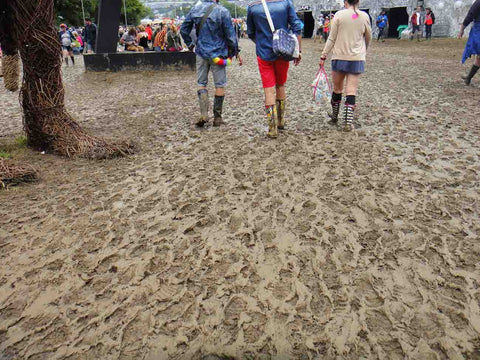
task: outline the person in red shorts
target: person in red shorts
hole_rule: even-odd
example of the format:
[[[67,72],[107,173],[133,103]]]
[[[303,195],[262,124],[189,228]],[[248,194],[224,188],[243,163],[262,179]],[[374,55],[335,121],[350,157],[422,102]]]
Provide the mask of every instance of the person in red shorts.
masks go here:
[[[247,22],[248,37],[256,43],[256,51],[259,69],[265,94],[265,108],[268,124],[268,131],[267,136],[271,138],[278,138],[278,129],[282,131],[285,127],[285,104],[286,96],[285,87],[289,66],[289,62],[279,58],[273,51],[272,40],[273,42],[273,35],[267,20],[263,6],[261,1],[256,1],[248,5]],[[296,34],[301,46],[301,32],[304,24],[299,20],[291,1],[287,0],[266,0],[267,5],[272,18],[275,29],[280,29],[291,30]],[[301,56],[294,60],[295,65],[299,64]]]

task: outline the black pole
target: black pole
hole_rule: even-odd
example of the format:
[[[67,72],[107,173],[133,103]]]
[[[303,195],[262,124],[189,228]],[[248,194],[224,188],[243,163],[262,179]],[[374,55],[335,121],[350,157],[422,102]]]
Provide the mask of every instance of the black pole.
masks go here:
[[[121,12],[122,0],[100,0],[99,5],[98,20],[98,24],[95,53],[116,53],[118,40],[118,32]]]

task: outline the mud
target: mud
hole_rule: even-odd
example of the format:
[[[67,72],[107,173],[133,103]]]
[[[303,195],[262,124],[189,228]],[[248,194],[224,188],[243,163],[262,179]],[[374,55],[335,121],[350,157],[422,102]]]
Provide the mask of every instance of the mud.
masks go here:
[[[228,126],[198,130],[193,126],[197,112],[195,73],[85,73],[79,56],[75,68],[64,68],[68,107],[82,125],[97,135],[135,139],[141,150],[136,156],[108,161],[69,160],[28,151],[16,157],[31,162],[41,173],[40,183],[0,191],[0,359],[193,359],[225,357],[271,359],[476,359],[480,357],[480,250],[479,193],[480,77],[468,88],[458,79],[464,70],[459,64],[463,43],[451,40],[416,43],[393,40],[372,46],[359,91],[357,112],[362,128],[348,134],[327,126],[326,109],[312,104],[310,85],[317,69],[320,45],[305,40],[303,64],[289,71],[287,129],[277,140],[266,139],[261,87],[252,43],[241,42],[246,65],[231,67],[224,113]],[[1,141],[12,141],[22,130],[18,96],[0,89]]]

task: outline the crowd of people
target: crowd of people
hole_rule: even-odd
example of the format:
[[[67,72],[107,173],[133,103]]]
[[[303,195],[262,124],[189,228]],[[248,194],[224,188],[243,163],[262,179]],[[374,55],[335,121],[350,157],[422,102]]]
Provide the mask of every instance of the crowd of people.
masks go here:
[[[213,126],[223,125],[222,112],[227,82],[225,67],[227,60],[236,57],[241,66],[243,62],[238,45],[239,38],[247,36],[255,42],[258,66],[264,90],[265,110],[268,126],[267,137],[276,138],[279,130],[285,129],[286,88],[289,60],[283,58],[277,54],[272,44],[273,28],[292,31],[297,37],[299,53],[294,60],[295,66],[301,62],[301,36],[303,24],[298,18],[292,3],[288,1],[262,0],[250,4],[246,21],[232,19],[228,10],[214,0],[201,0],[188,14],[183,22],[160,24],[154,30],[151,25],[119,29],[119,42],[126,51],[195,51],[196,55],[198,94],[200,116],[195,125],[202,127],[208,122],[208,74],[212,71],[215,88],[213,109],[214,117]],[[320,57],[320,66],[324,66],[327,57],[332,53],[332,68],[333,90],[331,96],[331,124],[338,124],[343,92],[345,96],[343,116],[343,128],[348,131],[354,129],[353,116],[356,103],[356,94],[361,75],[365,70],[366,53],[372,36],[369,14],[359,10],[359,0],[344,0],[344,9],[330,15],[318,19],[315,35],[324,34],[325,46]],[[474,55],[475,60],[470,72],[463,77],[467,86],[480,68],[480,0],[475,0],[462,25],[458,37],[462,37],[467,26],[474,22],[461,62]],[[65,24],[60,25],[59,38],[67,65],[69,57],[74,65],[73,49],[80,46],[90,52],[94,49],[97,28],[88,18],[83,29],[68,29]],[[431,38],[435,16],[429,7],[425,11],[419,6],[411,16],[411,38],[416,34],[419,41],[424,27],[427,40]],[[384,41],[386,29],[389,23],[387,14],[383,10],[375,21],[379,31],[377,39]]]
[[[84,52],[91,53],[94,51],[95,47],[97,31],[97,26],[92,22],[90,18],[86,18],[84,27],[69,27],[65,24],[61,24],[58,35],[62,50],[64,60],[67,66],[69,65],[69,57],[73,66],[75,64],[74,53],[78,54]]]
[[[119,43],[122,47],[121,50],[128,51],[142,52],[147,51],[166,51],[170,52],[177,51],[186,51],[189,50],[179,33],[179,29],[183,23],[183,20],[169,20],[164,23],[162,22],[154,26],[150,24],[145,25],[133,26],[126,28],[122,26],[119,27]],[[246,22],[242,19],[232,19],[232,24],[236,35],[238,39],[246,37]]]
[[[319,63],[322,68],[328,56],[332,54],[331,64],[333,84],[333,90],[331,96],[331,124],[338,125],[343,92],[345,96],[342,127],[348,132],[354,129],[354,112],[356,105],[356,96],[361,74],[365,71],[366,53],[372,38],[372,33],[369,14],[359,10],[360,0],[344,0],[344,8],[333,15],[319,18],[314,35],[325,34],[325,46],[321,54]],[[278,130],[285,129],[286,84],[289,66],[289,62],[281,57],[272,44],[274,29],[282,29],[291,31],[298,36],[299,54],[293,61],[296,66],[301,62],[301,35],[303,26],[290,1],[260,0],[249,5],[247,19],[247,36],[255,42],[258,66],[264,90],[265,110],[268,126],[267,137],[278,138]],[[202,0],[202,3],[193,8],[181,28],[182,37],[190,51],[196,46],[198,95],[201,116],[196,125],[202,127],[208,122],[208,92],[207,88],[208,72],[212,72],[215,85],[214,116],[214,126],[220,126],[223,122],[221,118],[221,111],[225,95],[226,77],[225,67],[211,61],[217,57],[237,57],[242,65],[237,39],[228,11],[211,0]],[[459,37],[463,35],[464,28],[473,21],[474,25],[465,48],[463,60],[473,55],[477,57],[469,74],[464,77],[466,84],[470,84],[471,79],[480,68],[480,0],[475,0],[463,24]],[[424,25],[427,39],[431,38],[435,16],[429,7],[424,14],[419,6],[411,17],[412,33],[420,39]],[[379,28],[378,40],[384,40],[388,17],[384,11],[378,16],[376,24]],[[195,27],[198,39],[195,43],[190,35]]]
[[[401,35],[401,31],[408,30],[410,39],[413,40],[415,35],[419,41],[424,33],[427,40],[432,39],[432,27],[435,22],[435,16],[431,8],[427,7],[424,12],[423,9],[420,5],[412,14],[407,25],[402,25],[396,30],[399,31],[399,39]],[[323,38],[326,43],[330,33],[331,25],[336,13],[332,12],[328,14],[320,14],[315,21],[314,34],[314,43],[317,38]],[[377,35],[377,41],[385,42],[389,25],[389,19],[386,11],[383,9],[377,17],[375,22],[378,30]]]

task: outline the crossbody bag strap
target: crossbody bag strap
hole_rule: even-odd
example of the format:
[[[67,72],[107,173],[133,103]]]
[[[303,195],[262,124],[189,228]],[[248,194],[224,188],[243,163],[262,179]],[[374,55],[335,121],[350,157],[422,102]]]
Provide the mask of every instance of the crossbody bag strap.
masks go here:
[[[216,5],[217,4],[212,4],[208,9],[202,18],[200,23],[198,27],[197,29],[196,27],[196,33],[197,39],[199,35],[201,30],[203,27],[208,17],[211,13]]]
[[[266,14],[267,20],[269,24],[270,28],[273,34],[275,32],[275,28],[269,11],[268,7],[266,3],[266,0],[262,0],[262,4],[265,12]]]

